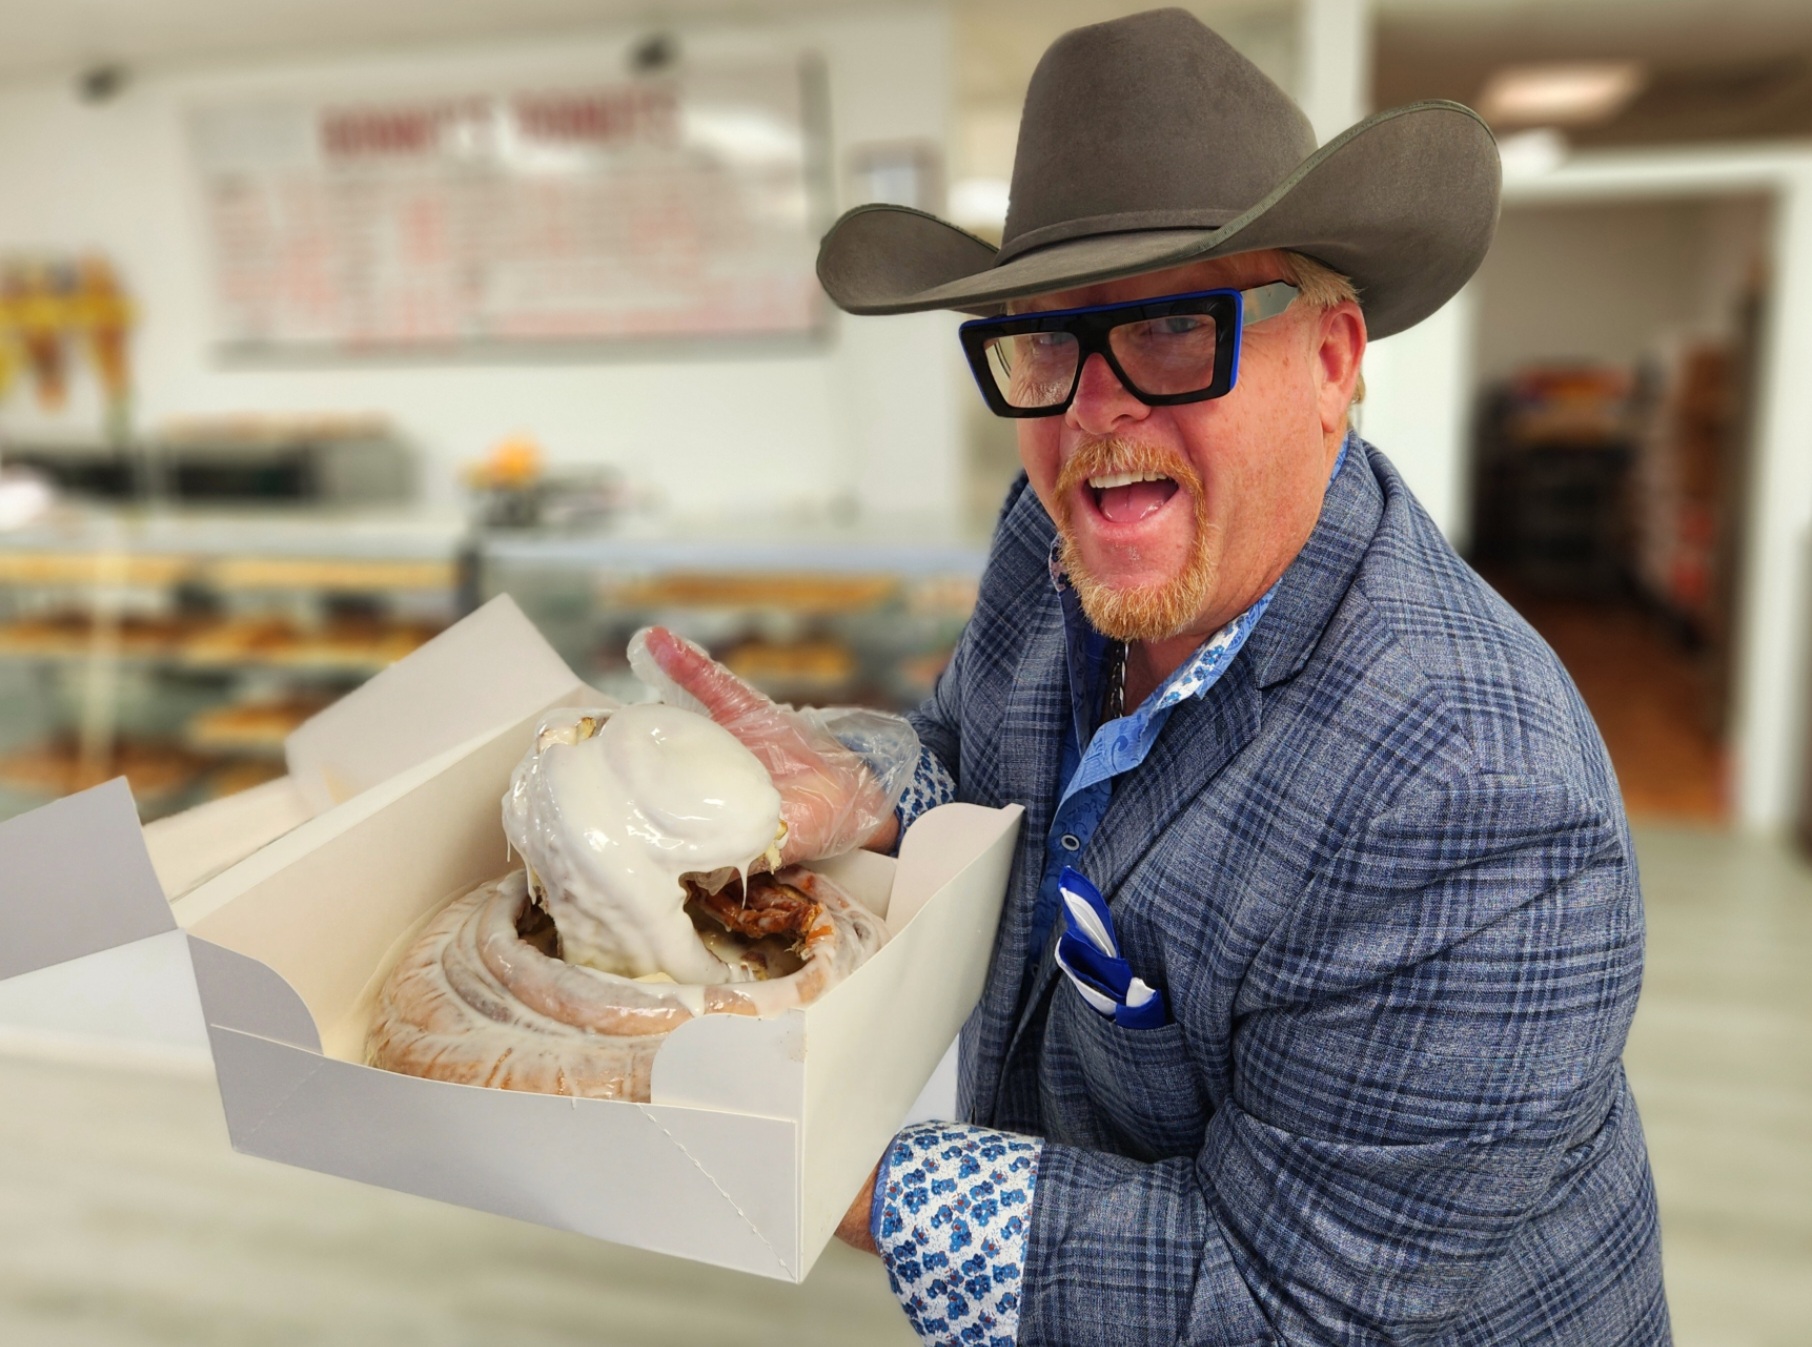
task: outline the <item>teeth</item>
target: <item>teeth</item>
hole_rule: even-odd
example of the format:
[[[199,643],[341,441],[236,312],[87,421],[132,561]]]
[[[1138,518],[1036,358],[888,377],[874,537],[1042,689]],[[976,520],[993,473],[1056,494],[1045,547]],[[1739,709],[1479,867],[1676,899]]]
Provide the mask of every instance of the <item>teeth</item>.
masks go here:
[[[1127,486],[1146,481],[1162,481],[1169,480],[1167,475],[1153,472],[1123,472],[1096,476],[1088,478],[1088,484],[1092,489],[1102,490]]]

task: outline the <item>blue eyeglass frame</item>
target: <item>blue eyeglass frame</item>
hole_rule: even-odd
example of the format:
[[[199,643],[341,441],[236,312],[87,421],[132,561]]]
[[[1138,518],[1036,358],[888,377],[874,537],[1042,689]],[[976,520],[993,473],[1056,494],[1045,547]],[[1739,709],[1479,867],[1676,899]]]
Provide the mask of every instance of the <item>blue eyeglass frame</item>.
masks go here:
[[[1147,406],[1170,406],[1224,397],[1236,385],[1242,332],[1246,326],[1283,312],[1299,293],[1299,286],[1280,280],[1241,289],[1224,288],[1101,305],[970,320],[960,326],[958,334],[973,375],[988,407],[998,416],[1021,419],[1060,415],[1071,406],[1089,357],[1099,353],[1124,388]],[[1217,325],[1217,346],[1212,381],[1206,388],[1178,394],[1153,394],[1142,391],[1123,369],[1108,343],[1108,334],[1116,325],[1179,314],[1210,315]],[[1028,409],[1007,403],[989,364],[986,343],[997,338],[1049,331],[1068,332],[1078,340],[1079,356],[1070,388],[1060,403]]]

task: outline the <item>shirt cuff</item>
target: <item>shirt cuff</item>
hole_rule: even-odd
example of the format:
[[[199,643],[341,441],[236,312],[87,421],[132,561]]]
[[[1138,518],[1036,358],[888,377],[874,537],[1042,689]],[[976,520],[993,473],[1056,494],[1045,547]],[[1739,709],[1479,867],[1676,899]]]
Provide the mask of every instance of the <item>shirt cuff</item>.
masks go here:
[[[1014,1347],[1019,1326],[1022,1274],[1029,1235],[1029,1216],[1043,1140],[965,1124],[934,1122],[909,1126],[896,1136],[881,1164],[871,1218],[871,1231],[895,1295],[920,1340],[931,1347]]]
[[[918,764],[895,810],[899,825],[899,836],[903,837],[913,821],[934,807],[955,801],[957,794],[954,779],[939,758],[927,748],[921,748]]]

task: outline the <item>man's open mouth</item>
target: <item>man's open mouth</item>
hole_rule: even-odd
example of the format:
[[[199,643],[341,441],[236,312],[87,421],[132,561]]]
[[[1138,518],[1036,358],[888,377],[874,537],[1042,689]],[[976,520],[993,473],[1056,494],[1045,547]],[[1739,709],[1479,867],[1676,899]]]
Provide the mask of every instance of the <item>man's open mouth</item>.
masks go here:
[[[1086,480],[1096,510],[1111,523],[1137,523],[1161,509],[1179,489],[1176,481],[1170,477],[1156,472],[1122,472],[1095,475]]]

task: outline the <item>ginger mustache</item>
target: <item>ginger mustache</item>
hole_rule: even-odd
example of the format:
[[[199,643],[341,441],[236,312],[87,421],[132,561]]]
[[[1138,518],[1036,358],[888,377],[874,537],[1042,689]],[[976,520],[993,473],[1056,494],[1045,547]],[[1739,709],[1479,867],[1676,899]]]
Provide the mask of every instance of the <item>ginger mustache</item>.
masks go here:
[[[1054,492],[1053,513],[1060,539],[1060,560],[1091,623],[1106,636],[1127,642],[1165,640],[1182,632],[1199,616],[1211,592],[1218,572],[1204,484],[1194,466],[1173,451],[1116,437],[1082,441],[1061,464]],[[1079,540],[1074,511],[1083,491],[1094,491],[1096,508],[1108,517],[1137,518],[1157,512],[1177,492],[1187,493],[1195,519],[1188,553],[1181,570],[1160,582],[1134,585],[1116,584],[1091,568]],[[1129,480],[1150,476],[1163,479],[1155,483]],[[1142,560],[1136,547],[1127,553],[1134,562]],[[1121,499],[1111,498],[1111,492],[1125,493]]]

